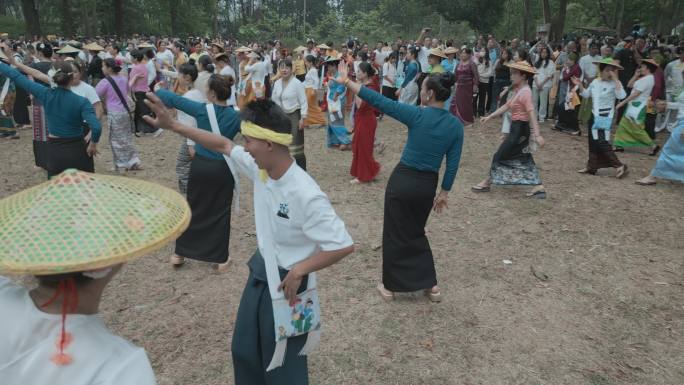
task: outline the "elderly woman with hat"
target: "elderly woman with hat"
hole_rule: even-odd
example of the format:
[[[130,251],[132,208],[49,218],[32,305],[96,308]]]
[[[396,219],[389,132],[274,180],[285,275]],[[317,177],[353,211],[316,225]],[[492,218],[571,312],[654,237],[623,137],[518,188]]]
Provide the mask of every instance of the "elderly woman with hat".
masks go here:
[[[102,70],[102,59],[99,54],[105,49],[94,41],[84,46],[83,49],[88,51],[88,63],[86,71],[86,75],[92,86],[96,86],[99,81],[105,77]]]
[[[581,79],[574,77],[571,81],[581,89],[581,96],[592,103],[591,114],[588,124],[589,159],[586,167],[577,172],[594,175],[601,168],[611,167],[616,169],[616,178],[622,178],[627,172],[627,166],[619,161],[609,141],[615,110],[615,101],[626,98],[626,93],[619,80],[617,71],[623,68],[611,58],[606,58],[599,61],[591,62],[598,65],[599,75],[585,88]]]
[[[28,289],[0,275],[0,307],[4,310],[0,322],[0,377],[4,384],[59,385],[122,384],[155,385],[154,374],[145,350],[110,332],[98,314],[105,289],[126,262],[154,251],[179,234],[188,224],[190,217],[189,208],[180,195],[164,187],[144,181],[111,176],[90,174],[71,169],[42,184],[18,193],[0,201],[0,223],[6,231],[0,232],[0,274],[31,275],[37,279],[37,286]]]
[[[442,73],[446,72],[445,68],[440,64],[444,60],[448,58],[441,48],[431,48],[428,57],[429,73]]]
[[[651,93],[655,84],[654,74],[658,67],[658,63],[651,58],[642,59],[639,69],[628,83],[632,88],[630,95],[616,106],[619,109],[626,105],[625,111],[618,125],[613,144],[615,147],[616,151],[624,151],[625,147],[642,148],[651,148],[650,156],[655,156],[659,152],[660,148],[647,133],[645,127],[647,108],[650,102]]]
[[[478,184],[472,187],[472,191],[479,193],[484,192],[489,192],[492,184],[499,185],[530,185],[535,186],[526,196],[541,199],[546,199],[546,193],[540,177],[539,172],[533,158],[532,153],[537,145],[541,146],[545,143],[540,133],[539,126],[532,100],[532,93],[527,80],[537,72],[529,63],[522,61],[515,63],[507,64],[510,68],[513,94],[508,98],[507,102],[490,115],[481,119],[482,124],[510,110],[512,120],[509,134],[501,144],[492,161],[489,176]]]

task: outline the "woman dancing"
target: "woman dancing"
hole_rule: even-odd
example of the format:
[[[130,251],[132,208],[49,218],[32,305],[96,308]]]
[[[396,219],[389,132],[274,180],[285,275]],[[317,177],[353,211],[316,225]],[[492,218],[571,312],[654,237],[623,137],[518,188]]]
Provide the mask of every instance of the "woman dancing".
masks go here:
[[[355,178],[350,183],[354,184],[370,182],[376,178],[380,170],[380,165],[373,157],[374,142],[377,125],[375,110],[369,103],[364,101],[360,97],[356,96],[352,114],[354,123],[352,147],[353,155],[350,174]],[[371,81],[376,72],[369,63],[361,63],[356,74],[358,83],[374,91],[379,92],[376,82]],[[389,96],[385,97],[392,100]]]

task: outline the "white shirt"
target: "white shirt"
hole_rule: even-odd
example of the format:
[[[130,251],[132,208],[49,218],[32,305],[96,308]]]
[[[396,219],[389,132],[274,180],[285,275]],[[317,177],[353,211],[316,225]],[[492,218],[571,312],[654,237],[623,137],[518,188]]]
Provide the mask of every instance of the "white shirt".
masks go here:
[[[297,263],[308,258],[319,251],[330,251],[342,249],[353,245],[353,240],[347,231],[343,222],[336,214],[328,198],[311,176],[293,162],[289,169],[276,181],[268,177],[264,183],[260,180],[258,167],[253,158],[240,146],[233,146],[230,156],[237,166],[239,172],[253,181],[254,187],[253,199],[256,230],[258,247],[262,255],[266,255],[266,250],[275,250],[278,265],[288,270]]]
[[[623,87],[618,90],[614,81],[605,81],[599,78],[592,81],[589,85],[581,94],[582,98],[592,97],[592,113],[596,116],[602,115],[612,117],[614,113],[614,108],[616,99],[623,99],[626,97],[626,93]],[[608,115],[604,114],[608,111]]]
[[[581,69],[582,73],[582,79],[590,81],[596,78],[598,74],[598,66],[592,62],[599,61],[603,58],[599,55],[591,56],[588,54],[581,57],[578,63]]]
[[[147,85],[151,85],[154,80],[156,79],[157,75],[156,67],[153,59],[148,59],[148,62],[146,63],[146,67],[148,71],[148,80]]]
[[[477,66],[479,78],[479,82],[482,83],[488,83],[489,79],[492,75],[493,71],[493,66],[491,60],[487,66],[487,63],[485,62],[480,63],[478,60]]]
[[[225,76],[230,76],[233,78],[234,82],[233,86],[231,88],[231,96],[227,101],[227,105],[231,106],[235,106],[237,104],[236,97],[236,87],[235,85],[238,81],[236,74],[234,70],[230,65],[227,65],[223,68],[222,68],[219,74]]]
[[[396,74],[397,70],[395,66],[388,61],[383,64],[383,68],[382,73],[383,77],[382,84],[383,87],[391,87],[391,88],[395,87]],[[391,79],[391,81],[386,80],[385,76]]]
[[[38,309],[28,294],[28,290],[4,277],[0,277],[0,307],[4,315],[0,318],[0,381],[4,385],[119,385],[123,384],[152,385],[156,383],[149,360],[144,350],[113,334],[107,329],[99,315],[70,314],[66,318],[66,331],[72,334],[74,340],[63,350],[74,359],[69,365],[57,366],[50,359],[58,351],[56,346],[61,333],[61,315],[44,313]]]
[[[208,103],[205,97],[198,89],[194,88],[184,93],[183,97],[199,103]],[[193,127],[197,127],[196,119],[192,116],[187,114],[181,110],[177,110],[177,120],[182,123],[188,126]],[[186,142],[189,146],[195,145],[195,142],[187,138]]]
[[[305,88],[309,88],[318,89],[320,85],[319,84],[320,81],[319,78],[317,69],[315,67],[311,67],[307,72],[305,76],[305,80],[304,84]]]
[[[156,57],[160,64],[166,63],[168,66],[172,66],[174,57],[172,52],[168,49],[163,50],[165,51],[161,51],[157,52]]]
[[[637,91],[641,92],[637,98],[633,99],[631,103],[640,102],[644,105],[648,102],[652,90],[654,86],[654,75],[650,74],[637,80],[634,84],[632,92]]]
[[[543,64],[545,62],[542,62],[542,66],[539,68],[537,68],[537,72],[534,76],[533,88],[537,89],[537,82],[541,83],[545,81],[547,82],[543,84],[543,89],[550,89],[553,84],[553,80],[546,81],[546,79],[553,79],[555,72],[555,65],[553,61],[549,60],[545,67]]]
[[[202,103],[206,103],[207,99],[208,85],[208,81],[212,74],[207,71],[200,71],[197,78],[194,83],[193,87],[201,92],[203,98]]]
[[[428,71],[429,66],[428,59],[430,49],[424,46],[422,46],[418,52],[417,55],[417,59],[420,64],[422,73],[427,73]]]
[[[304,51],[304,53],[303,57],[305,58],[310,55],[313,56],[315,57],[313,58],[317,58],[318,56],[317,52],[314,50],[308,50],[308,49]]]
[[[82,81],[76,86],[71,86],[70,89],[72,92],[87,99],[93,105],[101,101],[94,87]]]
[[[667,108],[670,109],[674,110],[678,110],[678,112],[677,119],[680,120],[684,119],[684,91],[680,91],[679,95],[675,96],[675,102],[668,102],[667,104]]]
[[[684,88],[684,79],[682,73],[684,70],[684,62],[678,59],[667,64],[664,72],[665,78],[665,82],[666,90],[670,97],[671,98],[676,97],[675,93],[683,88]]]
[[[256,87],[259,87],[254,83],[259,83],[263,90],[265,83],[265,79],[269,72],[269,66],[266,62],[258,61],[253,64],[245,66],[245,71],[251,74],[251,79],[253,89],[255,89],[255,93],[257,93]],[[258,94],[257,97],[261,97]]]
[[[272,91],[271,99],[283,109],[283,111],[289,114],[299,109],[300,110],[302,119],[308,117],[308,105],[304,86],[296,77],[292,76],[283,90],[283,79],[279,79],[274,83]]]
[[[385,64],[385,59],[391,52],[382,51],[377,49],[373,52],[375,52],[375,62],[376,66],[381,67]]]

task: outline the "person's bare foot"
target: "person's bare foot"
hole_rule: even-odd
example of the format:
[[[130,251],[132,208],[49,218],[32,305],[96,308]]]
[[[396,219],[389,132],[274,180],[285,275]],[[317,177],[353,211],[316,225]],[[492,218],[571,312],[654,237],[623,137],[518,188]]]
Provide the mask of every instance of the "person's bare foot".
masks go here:
[[[394,300],[394,293],[386,289],[382,283],[378,284],[377,289],[383,299],[384,300],[388,302]]]
[[[359,184],[361,183],[359,179],[357,178],[355,178],[351,180],[350,183],[350,184],[354,185],[355,184]]]
[[[175,254],[170,257],[170,262],[173,267],[179,267],[183,265],[185,261],[184,257],[179,256]]]
[[[433,302],[441,302],[442,298],[441,291],[440,289],[436,284],[433,288],[425,290],[425,295]]]

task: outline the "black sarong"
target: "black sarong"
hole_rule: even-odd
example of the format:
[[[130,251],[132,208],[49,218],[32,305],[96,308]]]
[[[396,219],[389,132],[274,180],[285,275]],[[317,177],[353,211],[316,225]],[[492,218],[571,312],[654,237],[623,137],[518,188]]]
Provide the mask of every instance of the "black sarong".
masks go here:
[[[617,168],[622,166],[622,164],[617,157],[612,146],[608,140],[610,134],[610,130],[597,130],[597,135],[598,139],[594,139],[592,131],[592,127],[594,123],[593,113],[588,123],[588,134],[589,156],[586,169],[591,173],[593,173],[602,168]]]
[[[390,176],[385,193],[383,235],[383,275],[382,280],[386,289],[395,292],[408,292],[431,288],[437,284],[436,273],[431,249],[425,233],[425,226],[433,205],[438,181],[438,173],[428,171],[420,171],[399,163]]]
[[[87,145],[82,137],[74,138],[49,138],[47,143],[47,163],[48,179],[70,168],[93,173],[94,171],[94,162],[92,157],[88,156],[86,151]]]
[[[187,191],[187,198],[192,214],[190,225],[176,242],[175,253],[180,256],[202,261],[216,263],[225,263],[228,258],[228,252],[230,232],[231,206],[233,197],[234,181],[232,174],[224,159],[212,159],[196,154],[191,163]]]
[[[150,109],[144,102],[146,96],[145,92],[134,92],[135,100],[135,109],[134,113],[135,131],[142,133],[152,133],[156,131],[156,129],[150,126],[143,118],[143,116],[148,115],[153,115]]]

